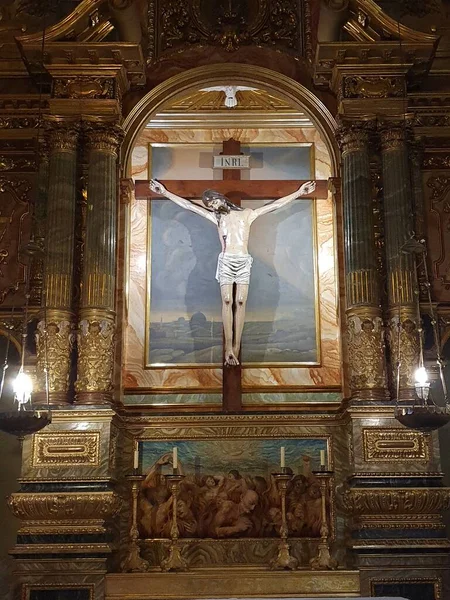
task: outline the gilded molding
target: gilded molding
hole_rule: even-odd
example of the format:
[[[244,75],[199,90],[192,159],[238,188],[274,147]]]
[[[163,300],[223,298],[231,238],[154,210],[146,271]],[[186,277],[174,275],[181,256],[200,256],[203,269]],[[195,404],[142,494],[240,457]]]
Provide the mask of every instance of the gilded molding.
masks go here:
[[[347,317],[347,337],[350,377],[350,386],[353,391],[386,387],[386,378],[384,352],[385,348],[383,323],[380,316],[374,316],[369,313],[366,317],[350,313]]]
[[[66,522],[69,518],[71,523],[76,524],[76,521],[89,520],[99,521],[111,518],[119,511],[120,507],[119,497],[113,492],[92,492],[82,493],[78,492],[24,493],[19,492],[11,494],[8,498],[7,503],[14,516],[26,522],[50,522],[61,521]]]
[[[99,313],[83,319],[79,322],[78,345],[78,375],[75,387],[77,393],[84,392],[92,392],[109,393],[113,386],[112,380],[114,364],[114,346],[115,326],[114,319],[111,315]]]
[[[45,321],[39,321],[36,332],[36,354],[37,358],[36,369],[36,375],[39,392],[47,389],[47,380],[49,393],[60,392],[66,393],[68,391],[71,365],[71,353],[73,349],[75,336],[70,312],[48,310]]]
[[[430,515],[442,512],[450,508],[450,488],[352,488],[344,491],[341,497],[344,508],[350,513],[356,515],[400,515],[421,514]]]
[[[86,137],[89,150],[107,153],[111,154],[117,157],[124,135],[123,129],[117,125],[110,125],[92,122],[85,124],[84,131]]]
[[[423,584],[431,584],[434,588],[434,600],[443,600],[442,589],[442,580],[440,577],[432,578],[413,578],[409,577],[401,578],[396,577],[388,578],[375,578],[370,578],[370,584],[371,596],[375,596],[376,590],[375,585],[398,585],[405,584],[413,586]]]
[[[100,454],[100,431],[78,432],[66,431],[68,432],[41,433],[35,434],[33,438],[33,443],[31,465],[32,467],[71,466],[98,466]]]
[[[360,304],[378,305],[378,287],[377,274],[375,269],[360,269],[358,270],[347,272],[346,279],[347,304],[350,308]]]
[[[430,455],[430,437],[418,431],[410,431],[398,428],[393,429],[373,428],[364,428],[362,431],[364,456],[364,460],[369,462],[404,461],[419,461],[428,462]]]

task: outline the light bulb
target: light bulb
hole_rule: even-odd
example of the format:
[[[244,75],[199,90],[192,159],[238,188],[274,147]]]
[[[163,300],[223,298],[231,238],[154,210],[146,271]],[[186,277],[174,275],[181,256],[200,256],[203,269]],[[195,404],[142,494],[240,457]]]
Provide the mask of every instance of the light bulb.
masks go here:
[[[415,372],[415,382],[417,386],[424,386],[429,382],[428,378],[428,374],[424,366],[418,368]]]
[[[21,369],[18,374],[14,382],[13,387],[15,398],[20,407],[29,402],[31,398],[33,387],[32,381],[29,375],[27,374]]]

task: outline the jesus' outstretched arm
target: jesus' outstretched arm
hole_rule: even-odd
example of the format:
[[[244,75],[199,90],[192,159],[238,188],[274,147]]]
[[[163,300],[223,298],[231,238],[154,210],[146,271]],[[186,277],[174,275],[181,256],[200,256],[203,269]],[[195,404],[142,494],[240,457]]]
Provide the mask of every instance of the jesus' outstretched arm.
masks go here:
[[[279,209],[285,206],[294,200],[300,197],[308,195],[314,192],[316,185],[314,181],[310,181],[303,184],[299,189],[292,193],[275,201],[261,207],[253,210],[252,219],[253,220],[263,215],[270,213]]]
[[[165,187],[165,186],[156,180],[152,179],[150,182],[150,189],[155,193],[163,196],[172,201],[181,207],[197,214],[209,220],[217,226],[217,220],[214,213],[169,191]]]

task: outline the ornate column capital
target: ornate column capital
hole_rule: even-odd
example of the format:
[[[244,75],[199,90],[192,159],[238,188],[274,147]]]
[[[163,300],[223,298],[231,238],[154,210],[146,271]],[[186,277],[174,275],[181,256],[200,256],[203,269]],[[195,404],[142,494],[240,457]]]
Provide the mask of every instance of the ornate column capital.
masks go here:
[[[357,121],[348,121],[340,120],[339,127],[336,133],[336,137],[343,156],[344,155],[349,152],[361,151],[367,148],[370,138],[370,134],[375,130],[375,125],[373,120]]]
[[[78,123],[73,121],[65,121],[50,120],[46,120],[46,126],[47,142],[49,153],[59,151],[74,152],[77,150],[78,138],[80,131],[80,127]]]
[[[84,129],[84,133],[86,137],[88,148],[91,151],[99,151],[111,154],[117,158],[119,149],[124,136],[124,132],[122,128],[116,124],[90,122],[85,124]]]
[[[380,124],[379,128],[381,147],[382,151],[388,151],[398,149],[404,146],[408,139],[409,133],[408,121],[387,121]]]

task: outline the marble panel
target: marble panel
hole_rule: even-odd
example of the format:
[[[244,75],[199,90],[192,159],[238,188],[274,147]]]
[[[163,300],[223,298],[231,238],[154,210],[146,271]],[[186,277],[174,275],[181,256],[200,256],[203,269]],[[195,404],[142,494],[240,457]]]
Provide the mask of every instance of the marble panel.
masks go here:
[[[127,319],[125,337],[125,357],[123,373],[123,387],[131,391],[190,390],[218,391],[221,387],[222,368],[145,368],[145,320],[147,300],[146,280],[148,232],[147,202],[140,200],[132,200],[130,211],[129,275],[127,285]],[[341,384],[341,353],[339,336],[335,220],[333,203],[331,193],[328,198],[316,200],[318,258],[317,259],[321,357],[319,366],[244,367],[242,381],[243,389],[248,391],[255,388],[300,387],[305,386],[321,389],[338,388]],[[133,177],[147,179],[148,157],[145,153],[150,142],[169,143],[218,143],[232,137],[244,143],[314,143],[316,179],[328,179],[331,175],[331,164],[326,145],[315,128],[290,129],[192,129],[146,129],[139,136],[133,156]]]
[[[222,398],[221,394],[169,394],[129,394],[124,396],[124,405],[141,405],[164,406],[175,405],[179,406],[183,405],[194,406],[204,406],[206,405],[221,406],[222,402]]]

